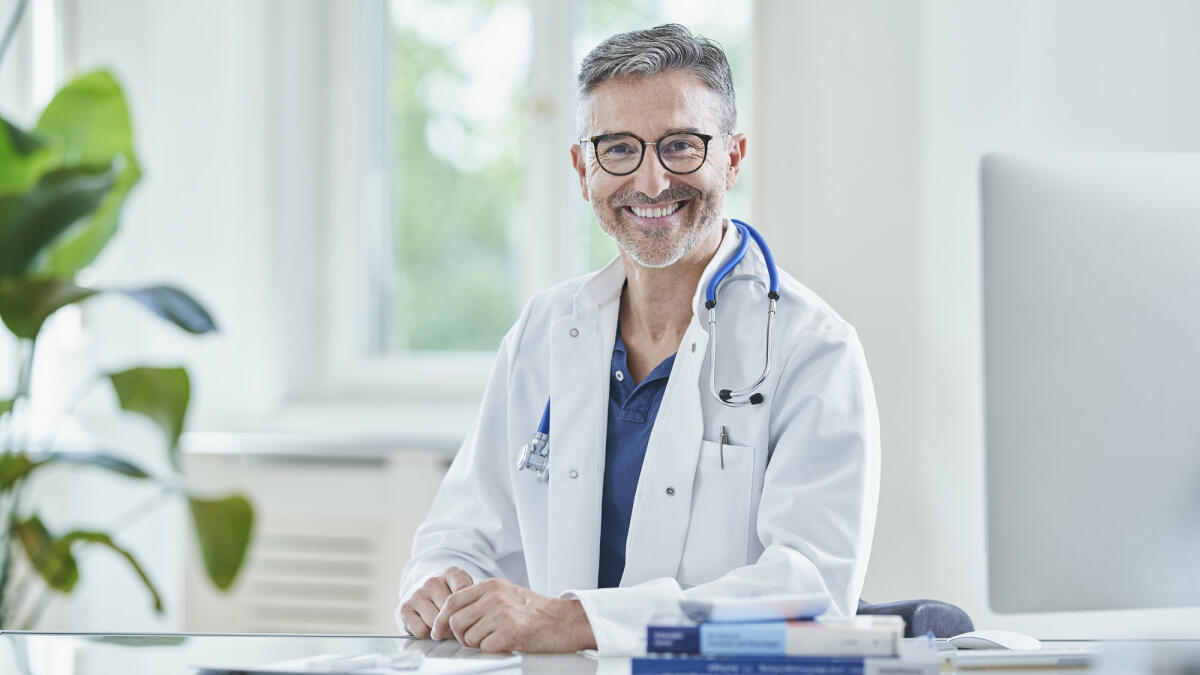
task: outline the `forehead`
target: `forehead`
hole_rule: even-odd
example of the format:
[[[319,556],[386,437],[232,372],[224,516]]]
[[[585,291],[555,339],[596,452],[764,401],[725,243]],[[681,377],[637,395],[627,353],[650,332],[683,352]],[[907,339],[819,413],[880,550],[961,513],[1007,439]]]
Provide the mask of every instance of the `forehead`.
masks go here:
[[[597,85],[581,105],[582,120],[587,134],[597,134],[627,131],[653,138],[671,129],[695,128],[702,132],[717,134],[720,101],[717,94],[710,89],[696,73],[688,71],[672,71],[647,77],[608,80]]]

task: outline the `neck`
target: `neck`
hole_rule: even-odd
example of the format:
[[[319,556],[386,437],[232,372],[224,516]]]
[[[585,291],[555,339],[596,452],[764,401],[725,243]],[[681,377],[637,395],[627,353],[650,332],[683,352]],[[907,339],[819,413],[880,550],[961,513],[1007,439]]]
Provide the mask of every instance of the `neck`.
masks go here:
[[[621,298],[620,315],[623,336],[634,336],[653,342],[666,341],[679,342],[692,318],[694,294],[705,269],[719,247],[724,229],[724,221],[717,226],[685,256],[675,263],[665,268],[647,268],[633,261],[622,250],[621,254],[627,277],[626,286]]]

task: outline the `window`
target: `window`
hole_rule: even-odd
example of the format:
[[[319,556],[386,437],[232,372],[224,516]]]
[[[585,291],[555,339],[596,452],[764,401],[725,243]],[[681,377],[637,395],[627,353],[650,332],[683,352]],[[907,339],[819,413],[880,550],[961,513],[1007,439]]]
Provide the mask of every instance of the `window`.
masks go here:
[[[353,327],[333,342],[361,371],[390,363],[405,371],[422,370],[431,374],[450,364],[487,362],[528,296],[545,287],[604,265],[616,252],[615,246],[595,225],[590,207],[581,199],[567,156],[575,135],[576,71],[585,53],[610,34],[674,21],[721,43],[729,56],[738,88],[739,130],[746,131],[753,121],[752,2],[619,0],[389,0],[379,2],[358,21],[366,78],[361,90],[362,159],[374,168],[357,168],[362,184],[358,264],[335,263],[333,270],[352,270],[362,278],[334,294],[352,292],[356,312],[339,314]],[[751,218],[746,174],[727,200],[727,214]]]

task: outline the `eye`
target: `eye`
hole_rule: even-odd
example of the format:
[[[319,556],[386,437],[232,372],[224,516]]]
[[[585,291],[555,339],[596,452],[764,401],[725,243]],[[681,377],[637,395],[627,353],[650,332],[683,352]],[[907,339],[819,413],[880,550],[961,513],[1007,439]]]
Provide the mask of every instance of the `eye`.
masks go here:
[[[633,148],[626,143],[618,143],[610,146],[605,146],[603,150],[604,154],[608,155],[619,156],[625,154],[633,153]]]

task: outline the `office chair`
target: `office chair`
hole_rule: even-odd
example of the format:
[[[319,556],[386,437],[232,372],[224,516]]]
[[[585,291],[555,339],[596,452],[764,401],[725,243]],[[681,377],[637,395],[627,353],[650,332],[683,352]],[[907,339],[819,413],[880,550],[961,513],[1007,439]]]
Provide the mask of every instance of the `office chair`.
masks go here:
[[[912,637],[932,633],[935,638],[946,638],[974,630],[973,623],[965,611],[954,605],[934,600],[922,599],[875,604],[868,603],[860,599],[857,615],[899,615],[905,620],[905,637]]]

